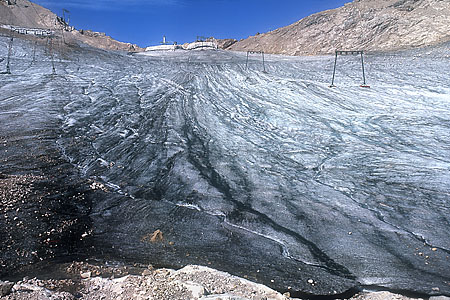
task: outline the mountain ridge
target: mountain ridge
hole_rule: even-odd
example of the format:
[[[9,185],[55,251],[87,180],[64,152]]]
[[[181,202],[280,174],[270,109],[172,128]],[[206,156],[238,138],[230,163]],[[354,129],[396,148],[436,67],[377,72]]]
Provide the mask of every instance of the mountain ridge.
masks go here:
[[[290,25],[265,33],[256,35],[232,44],[227,50],[244,51],[263,51],[274,54],[297,55],[316,55],[333,53],[336,49],[354,50],[359,49],[371,51],[392,51],[434,45],[450,41],[450,1],[440,0],[354,0],[339,8],[323,11],[304,18]]]
[[[63,39],[65,43],[70,44],[81,42],[96,48],[107,50],[115,50],[136,52],[143,51],[143,49],[134,44],[121,42],[114,39],[104,33],[87,30],[78,30],[67,25],[63,19],[59,17],[48,9],[30,1],[26,0],[17,0],[12,3],[10,1],[0,0],[0,26],[14,26],[27,28],[48,29],[52,30],[57,38]]]

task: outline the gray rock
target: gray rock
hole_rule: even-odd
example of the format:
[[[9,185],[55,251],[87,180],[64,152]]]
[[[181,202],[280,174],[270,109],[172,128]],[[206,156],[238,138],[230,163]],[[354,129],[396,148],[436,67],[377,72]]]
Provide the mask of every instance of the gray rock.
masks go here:
[[[433,296],[428,299],[430,300],[450,300],[450,297],[442,296]]]
[[[357,295],[350,299],[351,300],[411,300],[411,298],[397,294],[392,293],[384,291],[380,292],[363,293],[358,295]],[[416,300],[424,300],[420,298]]]
[[[91,278],[92,273],[90,272],[83,272],[85,273],[81,273],[80,276],[82,279],[87,279]]]
[[[0,281],[0,297],[2,297],[8,295],[11,291],[11,290],[14,285],[14,283],[6,281]]]
[[[152,274],[152,271],[148,269],[146,269],[142,272],[142,276],[148,276]]]

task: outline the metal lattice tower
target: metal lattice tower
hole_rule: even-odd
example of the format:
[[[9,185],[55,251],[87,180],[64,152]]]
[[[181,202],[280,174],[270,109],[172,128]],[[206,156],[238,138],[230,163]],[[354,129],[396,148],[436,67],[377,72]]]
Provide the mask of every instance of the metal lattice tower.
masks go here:
[[[69,27],[70,17],[70,11],[67,11],[69,10],[63,8],[62,10],[63,14],[63,20],[67,27],[68,25]],[[67,19],[66,21],[66,17],[67,15]]]

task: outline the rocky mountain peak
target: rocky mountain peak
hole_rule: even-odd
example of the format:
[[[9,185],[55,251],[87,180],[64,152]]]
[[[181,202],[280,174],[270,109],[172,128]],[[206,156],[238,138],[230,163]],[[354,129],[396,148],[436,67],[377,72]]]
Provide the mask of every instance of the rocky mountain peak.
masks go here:
[[[252,36],[233,45],[228,49],[241,51],[256,50],[279,54],[296,55],[310,55],[331,53],[337,49],[346,49],[350,50],[361,49],[371,51],[390,51],[414,47],[420,47],[442,43],[450,40],[450,1],[442,0],[353,0],[342,7],[317,13],[288,26],[264,34]]]

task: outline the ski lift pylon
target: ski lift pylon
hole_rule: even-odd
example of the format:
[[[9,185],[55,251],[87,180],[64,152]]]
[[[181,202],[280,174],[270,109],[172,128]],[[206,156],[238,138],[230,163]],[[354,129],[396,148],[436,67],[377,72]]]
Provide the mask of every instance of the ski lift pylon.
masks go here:
[[[366,84],[365,68],[364,63],[364,59],[363,54],[364,56],[364,51],[362,50],[336,50],[335,53],[335,59],[333,73],[332,82],[330,86],[332,88],[337,86],[334,83],[336,71],[337,61],[338,55],[360,55],[361,59],[362,69],[363,82],[364,83],[359,86],[365,88],[370,88],[370,86]]]

